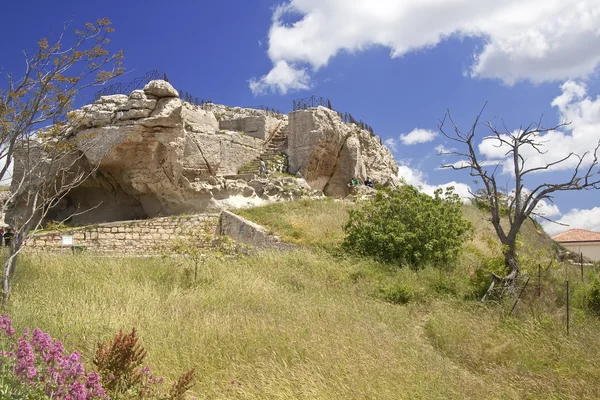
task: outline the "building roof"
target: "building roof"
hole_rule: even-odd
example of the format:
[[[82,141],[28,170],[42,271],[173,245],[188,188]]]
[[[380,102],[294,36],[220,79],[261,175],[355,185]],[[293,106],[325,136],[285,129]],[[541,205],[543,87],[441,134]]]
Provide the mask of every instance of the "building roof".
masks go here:
[[[562,233],[552,236],[552,239],[556,241],[561,243],[572,242],[593,242],[597,241],[600,242],[600,232],[595,232],[582,229],[572,229]]]

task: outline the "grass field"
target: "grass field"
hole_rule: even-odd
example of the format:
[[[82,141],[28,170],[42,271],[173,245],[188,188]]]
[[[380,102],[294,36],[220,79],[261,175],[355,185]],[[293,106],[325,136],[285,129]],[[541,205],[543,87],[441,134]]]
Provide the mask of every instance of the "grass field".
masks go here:
[[[566,335],[560,283],[565,276],[577,277],[577,270],[556,264],[544,272],[543,298],[527,297],[509,317],[505,307],[471,300],[473,268],[498,252],[489,226],[480,212],[467,206],[464,213],[477,226],[474,240],[467,244],[459,267],[449,272],[430,268],[417,272],[346,256],[336,250],[343,237],[342,227],[351,203],[327,200],[284,203],[244,211],[243,215],[265,225],[281,237],[299,245],[295,252],[264,252],[241,258],[210,261],[203,265],[197,284],[190,281],[190,268],[180,259],[95,258],[91,256],[65,256],[23,257],[18,267],[9,311],[17,326],[39,327],[64,341],[68,349],[79,349],[89,363],[98,341],[107,341],[120,329],[136,327],[149,355],[148,363],[156,374],[173,379],[190,367],[197,368],[198,382],[190,395],[210,399],[591,399],[600,398],[600,320],[574,307],[570,336]],[[524,236],[523,250],[529,260],[528,269],[545,260],[551,252],[550,241],[530,224]]]

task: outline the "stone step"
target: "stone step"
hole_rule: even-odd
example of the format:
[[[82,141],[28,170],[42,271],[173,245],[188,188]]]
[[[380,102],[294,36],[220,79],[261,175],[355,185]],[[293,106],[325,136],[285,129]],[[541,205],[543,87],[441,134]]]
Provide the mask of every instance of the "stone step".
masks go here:
[[[253,180],[255,176],[255,174],[250,172],[251,173],[244,173],[233,175],[225,175],[222,177],[228,180],[243,180],[248,182],[249,181]]]

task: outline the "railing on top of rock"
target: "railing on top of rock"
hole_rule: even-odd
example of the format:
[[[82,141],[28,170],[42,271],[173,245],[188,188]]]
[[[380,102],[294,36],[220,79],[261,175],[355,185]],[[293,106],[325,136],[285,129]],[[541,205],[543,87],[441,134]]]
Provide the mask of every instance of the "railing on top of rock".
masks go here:
[[[96,92],[94,99],[98,100],[101,96],[105,96],[119,94],[128,94],[135,90],[143,89],[146,84],[153,80],[162,80],[169,81],[166,73],[158,70],[153,70],[148,72],[142,77],[135,78],[130,82],[122,82],[116,83]],[[184,90],[180,89],[178,91],[181,100],[197,105],[201,107],[212,102],[211,100],[204,100],[194,96]]]
[[[97,101],[101,96],[105,96],[119,94],[128,94],[135,90],[141,89],[149,82],[153,80],[159,80],[157,79],[168,81],[166,73],[157,70],[153,70],[148,72],[142,77],[133,78],[135,79],[130,82],[121,82],[110,85],[103,89],[96,92],[94,97]]]
[[[181,89],[178,89],[179,97],[182,100],[189,103],[202,107],[207,104],[212,104],[212,102],[210,99],[206,100],[201,99],[192,95],[189,93]]]
[[[295,100],[293,100],[293,111],[304,110],[321,106],[325,107],[331,110],[336,112],[344,123],[349,123],[354,124],[362,129],[369,131],[374,136],[374,131],[372,127],[363,121],[361,120],[356,120],[350,113],[346,112],[341,112],[336,110],[332,108],[331,101],[327,98],[313,95],[313,96],[306,98]]]
[[[283,115],[283,114],[280,110],[262,105],[257,105],[259,106],[247,106],[242,108],[259,110],[264,111],[269,115]]]

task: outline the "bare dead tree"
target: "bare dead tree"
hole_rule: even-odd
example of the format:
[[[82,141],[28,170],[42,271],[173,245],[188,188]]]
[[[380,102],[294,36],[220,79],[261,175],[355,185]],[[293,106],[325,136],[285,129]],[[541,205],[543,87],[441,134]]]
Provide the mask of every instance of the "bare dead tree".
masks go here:
[[[38,228],[51,206],[60,200],[73,188],[79,185],[94,168],[89,166],[82,167],[83,153],[68,138],[71,126],[65,122],[75,100],[82,90],[104,84],[122,73],[122,51],[112,53],[105,48],[110,41],[109,37],[113,30],[108,19],[99,19],[94,23],[86,23],[83,30],[76,30],[70,35],[70,22],[66,23],[54,42],[44,37],[38,43],[38,49],[32,56],[24,51],[25,69],[21,79],[9,74],[5,91],[0,89],[0,182],[11,180],[10,169],[14,166],[15,171],[11,184],[11,195],[5,204],[5,211],[21,207],[12,222],[15,233],[15,238],[10,248],[9,256],[3,267],[3,306],[10,295],[10,284],[17,258],[23,246]],[[16,152],[21,152],[19,165],[14,165]],[[48,124],[53,126],[49,129],[39,129]]]
[[[540,120],[510,132],[502,122],[502,129],[495,127],[493,119],[484,123],[480,122],[484,106],[467,132],[461,131],[448,111],[437,127],[445,137],[459,144],[463,150],[453,150],[444,154],[460,157],[457,163],[441,166],[455,170],[469,170],[471,176],[477,177],[483,185],[483,190],[471,194],[478,201],[489,204],[490,220],[501,243],[504,258],[508,273],[505,277],[492,274],[491,286],[482,300],[486,300],[496,285],[502,285],[511,289],[520,273],[516,244],[518,234],[524,222],[532,216],[536,215],[536,207],[544,200],[552,201],[554,192],[600,189],[600,174],[598,158],[600,150],[600,140],[594,149],[580,155],[572,152],[551,162],[536,166],[526,167],[525,149],[534,151],[542,156],[547,153],[540,135],[562,128],[569,123],[562,123],[552,127],[544,127]],[[568,180],[558,183],[543,183],[529,191],[525,185],[525,178],[535,172],[548,170],[573,159],[577,161]],[[482,124],[490,131],[491,135],[484,137],[482,141],[491,141],[497,148],[506,149],[504,160],[492,163],[481,159],[477,152],[476,131]],[[499,168],[506,161],[512,166],[512,190],[505,190],[498,184],[497,177]],[[504,213],[509,221],[507,229],[502,225],[501,218]],[[447,131],[445,127],[449,121],[452,131]]]
[[[9,255],[3,267],[2,282],[2,301],[5,306],[10,295],[12,279],[18,257],[27,244],[41,227],[51,209],[67,196],[70,191],[80,185],[93,175],[97,169],[97,165],[91,165],[85,155],[86,151],[92,148],[95,144],[95,140],[87,140],[84,145],[80,143],[74,144],[75,139],[57,138],[48,138],[41,132],[37,137],[24,139],[18,142],[15,148],[15,165],[11,188],[11,195],[6,204],[7,218],[11,227],[16,232],[10,247]],[[75,210],[74,214],[87,211],[81,211]]]

